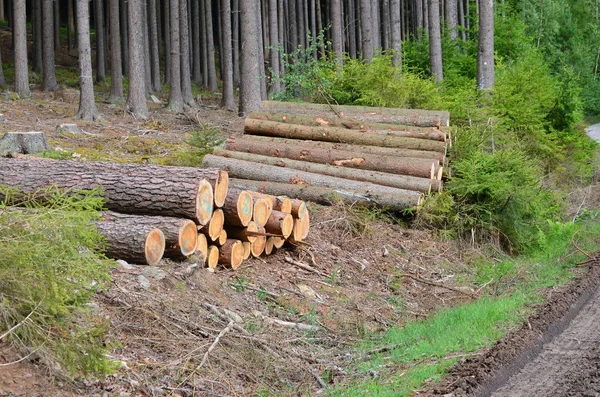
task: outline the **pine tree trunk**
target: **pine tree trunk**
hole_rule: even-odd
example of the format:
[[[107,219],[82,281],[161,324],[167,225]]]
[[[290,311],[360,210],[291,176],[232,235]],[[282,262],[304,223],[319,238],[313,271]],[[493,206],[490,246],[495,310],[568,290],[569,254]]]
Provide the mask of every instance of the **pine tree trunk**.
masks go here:
[[[54,23],[53,21],[54,44],[54,48],[57,52],[60,48],[60,2],[57,0],[53,0],[53,10],[54,14],[53,17]],[[0,0],[1,3],[4,0]]]
[[[361,54],[363,59],[368,62],[372,62],[374,50],[373,39],[373,32],[372,28],[373,24],[373,19],[371,15],[371,10],[372,0],[360,0],[360,8],[361,37],[362,35],[361,44]]]
[[[120,13],[119,15],[120,19],[121,35],[122,65],[123,75],[125,76],[129,76],[129,28],[128,23],[129,19],[128,14],[128,8],[126,4],[126,0],[119,0]]]
[[[286,52],[291,53],[298,49],[297,48],[299,44],[298,36],[299,37],[297,22],[296,0],[288,0],[288,25],[289,43],[290,47]]]
[[[171,36],[171,51],[170,55],[171,73],[169,100],[168,108],[173,111],[180,112],[183,110],[183,101],[181,85],[181,64],[180,31],[180,13],[179,1],[186,1],[184,0],[170,0],[170,14]]]
[[[0,54],[0,86],[6,85],[6,83],[4,75],[2,61],[1,56],[1,52]],[[0,0],[1,3],[3,1],[1,0]]]
[[[87,0],[78,0],[76,9],[77,19],[76,28],[77,26],[77,35],[79,55],[80,91],[79,108],[76,117],[88,121],[93,121],[101,119],[96,107],[94,95],[91,54],[90,32],[89,21],[89,4]]]
[[[379,0],[372,0],[371,5],[372,34],[373,46],[375,53],[379,53],[381,49],[381,32],[380,34],[381,27],[381,23],[379,11],[380,11],[379,4]]]
[[[283,22],[278,20],[278,11],[277,0],[269,0],[268,6],[269,16],[269,24],[270,54],[270,65],[271,69],[270,90],[271,93],[278,93],[281,89],[280,81],[282,76],[279,65],[280,57],[281,57],[280,50],[281,43],[279,40],[279,24]]]
[[[239,2],[240,10],[241,37],[243,45],[241,55],[240,107],[239,112],[243,116],[259,108],[261,104],[260,84],[259,51],[258,33],[257,24],[258,0],[244,0]]]
[[[43,77],[42,90],[47,92],[52,91],[56,91],[58,87],[55,74],[55,58],[54,35],[54,17],[53,0],[42,0],[43,10],[43,19],[42,23],[43,27],[43,33],[42,37],[43,45]]]
[[[235,107],[233,84],[232,45],[231,28],[231,7],[230,0],[221,0],[221,23],[223,35],[222,41],[223,45],[221,51],[223,55],[223,63],[221,69],[223,84],[223,89],[221,106],[229,110],[233,111]]]
[[[401,22],[400,7],[401,7],[400,0],[390,0],[390,7],[391,29],[391,47],[393,52],[392,59],[393,65],[401,70],[402,64]]]
[[[240,0],[233,0],[232,3],[232,52],[233,76],[233,83],[235,87],[240,87],[240,26],[239,3]]]
[[[148,109],[146,99],[146,80],[145,76],[144,47],[143,29],[142,10],[141,0],[128,0],[129,28],[129,91],[126,106],[126,110],[136,117],[145,118],[148,116]]]
[[[456,40],[458,37],[458,31],[457,27],[458,23],[458,8],[457,0],[445,0],[445,13],[446,25],[450,32],[450,36],[451,40]],[[458,0],[459,1],[463,0]]]
[[[184,105],[189,106],[195,106],[195,102],[193,97],[191,83],[190,58],[190,51],[189,32],[188,21],[187,0],[180,0],[180,32],[181,38],[180,45],[181,53],[180,64],[181,68],[180,72],[181,82],[181,91]]]
[[[462,0],[458,0],[458,19],[459,23],[462,28],[460,31],[462,42],[466,42],[467,38],[466,33],[466,29],[465,10],[464,1]]]
[[[263,25],[261,21],[262,17],[261,10],[261,5],[262,1],[258,0],[258,6],[256,16],[256,24],[258,31],[258,52],[259,60],[258,58],[259,74],[259,83],[261,100],[265,100],[268,98],[267,91],[267,82],[265,76],[265,58],[263,32]]]
[[[109,23],[111,46],[111,86],[109,98],[108,97],[109,102],[118,103],[123,102],[122,64],[121,53],[120,23],[119,0],[110,0],[110,19]]]
[[[144,66],[145,84],[146,94],[153,92],[151,62],[150,40],[149,33],[148,5],[148,1],[144,0],[141,5],[142,9],[141,17],[143,22],[143,56]]]
[[[207,87],[210,92],[217,92],[218,90],[216,71],[215,56],[214,35],[212,19],[212,0],[205,0],[205,13],[206,35],[206,42],[208,54],[207,61],[208,83]]]
[[[382,19],[383,19],[382,24],[382,49],[385,51],[391,48],[391,30],[390,24],[391,26],[390,5],[390,0],[383,0],[380,10]]]
[[[157,0],[150,0],[148,5],[150,24],[149,22],[150,36],[151,74],[152,90],[156,92],[161,91],[160,63],[159,48],[159,30],[157,12]]]
[[[69,53],[73,50],[73,40],[74,26],[73,3],[74,0],[67,0],[67,47]]]
[[[356,24],[356,7],[355,0],[347,0],[347,8],[346,6],[348,20],[347,24],[349,32],[348,31],[349,45],[349,54],[352,59],[356,59],[357,55],[357,47]]]
[[[477,62],[477,85],[479,90],[484,90],[493,86],[495,81],[494,48],[494,5],[493,0],[481,0],[479,6],[479,46]]]
[[[442,55],[441,40],[439,4],[439,0],[425,0],[428,1],[429,37],[429,44],[430,64],[431,74],[436,82],[441,82],[443,78]]]
[[[342,30],[343,32],[342,19],[341,0],[331,0],[331,26],[332,48],[333,54],[341,64],[343,52],[342,41]]]
[[[105,66],[106,58],[104,38],[105,38],[104,29],[104,22],[103,7],[102,0],[94,0],[94,9],[96,36],[96,81],[101,82],[105,80]]]
[[[200,42],[200,29],[201,25],[200,20],[200,9],[199,0],[192,0],[192,41],[192,82],[196,84],[200,83],[202,79],[201,67]]]
[[[42,12],[44,0],[32,0],[32,37],[33,43],[32,66],[32,70],[38,74],[43,74],[43,19]]]

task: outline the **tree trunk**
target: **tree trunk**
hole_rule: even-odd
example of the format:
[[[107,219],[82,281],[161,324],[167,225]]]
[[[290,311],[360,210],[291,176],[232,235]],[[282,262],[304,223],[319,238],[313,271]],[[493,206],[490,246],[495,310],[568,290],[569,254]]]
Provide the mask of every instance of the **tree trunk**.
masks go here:
[[[431,167],[429,167],[429,174],[425,177],[419,177],[404,175],[399,175],[390,173],[360,169],[355,169],[307,161],[291,160],[287,158],[283,159],[246,153],[226,151],[222,149],[214,152],[215,155],[241,160],[287,168],[318,174],[359,181],[369,182],[380,185],[393,187],[401,189],[421,192],[427,194],[431,192],[433,186],[439,191],[440,184],[431,179]]]
[[[60,48],[60,1],[56,0],[53,0],[53,20],[54,48],[57,52]],[[0,0],[1,3],[4,0]]]
[[[390,0],[390,8],[391,30],[391,48],[393,52],[392,59],[393,65],[401,70],[402,66],[402,46],[401,29],[400,0]]]
[[[206,42],[208,53],[207,61],[208,83],[207,89],[211,92],[217,92],[218,90],[216,71],[215,58],[214,33],[212,19],[212,0],[205,0],[205,22],[206,26],[207,38]]]
[[[387,135],[371,134],[366,134],[361,132],[338,128],[328,127],[312,127],[288,124],[269,121],[246,119],[245,128],[245,133],[252,135],[257,135],[309,140],[376,146],[418,150],[437,151],[435,152],[445,153],[447,149],[447,145],[443,142]]]
[[[200,229],[200,233],[206,236],[212,241],[217,241],[223,229],[224,225],[224,214],[222,209],[216,209],[213,213],[211,218],[209,222]]]
[[[223,45],[221,49],[223,62],[221,66],[221,71],[223,83],[223,88],[221,106],[231,111],[235,109],[233,73],[232,56],[232,43],[231,20],[231,11],[230,0],[221,0],[221,22],[223,35],[222,39]]]
[[[73,1],[75,0],[67,0],[67,47],[69,53],[73,50],[73,42],[74,24]]]
[[[458,23],[458,6],[457,0],[446,0],[445,3],[446,7],[445,8],[445,14],[446,24],[450,32],[450,37],[453,41],[457,40],[458,36],[458,31],[457,27]],[[463,0],[458,0],[459,1]]]
[[[290,124],[294,124],[319,127],[334,127],[345,128],[351,130],[358,130],[362,132],[381,133],[379,134],[402,136],[424,139],[438,140],[444,142],[448,139],[445,129],[440,129],[436,127],[421,127],[405,125],[355,121],[349,118],[319,117],[292,114],[261,112],[257,111],[252,113],[247,117],[250,119],[275,121]]]
[[[54,17],[53,0],[42,0],[43,8],[43,33],[42,37],[43,45],[43,77],[42,90],[46,92],[56,91],[58,87],[55,74],[55,58],[54,35],[54,26],[53,28]]]
[[[252,220],[253,210],[253,197],[247,192],[242,190],[230,189],[222,209],[224,214],[225,224],[234,226],[247,227]]]
[[[183,111],[183,100],[181,84],[181,68],[180,23],[180,12],[179,1],[186,1],[184,0],[170,0],[170,14],[171,36],[171,51],[170,55],[171,73],[169,100],[168,109],[177,112]]]
[[[128,0],[129,30],[128,28],[129,38],[129,85],[128,96],[126,104],[126,110],[134,116],[144,119],[148,117],[148,109],[146,99],[146,95],[147,91],[145,74],[144,47],[142,10],[141,0]]]
[[[6,85],[5,77],[4,76],[3,67],[2,63],[1,54],[0,55],[0,86]],[[0,0],[1,3],[4,0]]]
[[[41,160],[9,159],[0,159],[3,172],[0,176],[0,183],[17,188],[24,194],[38,193],[40,188],[55,186],[61,189],[78,189],[89,190],[102,187],[108,209],[124,213],[168,216],[189,218],[202,225],[209,221],[213,211],[213,190],[209,182],[198,177],[202,170],[191,169],[186,173],[179,166],[176,173],[168,167],[154,167],[149,170],[125,165],[105,163]],[[217,170],[203,170],[208,175],[216,175]]]
[[[317,174],[274,166],[255,163],[247,161],[231,159],[210,155],[206,155],[203,161],[203,167],[217,167],[228,171],[230,175],[237,178],[257,180],[273,182],[280,182],[298,184],[304,184],[348,190],[353,190],[394,194],[408,196],[421,196],[421,193],[365,182],[357,181]],[[294,197],[301,198],[296,196],[290,195]]]
[[[181,91],[184,105],[189,106],[195,106],[195,102],[193,97],[191,83],[190,58],[190,51],[189,30],[188,21],[187,0],[180,0],[180,31],[181,39],[180,43],[181,55],[180,62],[181,68],[180,72],[181,76]]]
[[[288,23],[289,47],[287,51],[288,53],[292,53],[298,49],[299,41],[299,37],[297,21],[297,17],[296,0],[288,0]]]
[[[240,99],[239,109],[240,115],[243,116],[259,108],[261,104],[259,61],[259,45],[257,37],[258,33],[256,24],[257,6],[257,0],[250,0],[246,1],[240,1],[240,19],[242,43],[241,62]]]
[[[295,146],[302,150],[314,150],[318,149],[327,150],[338,150],[356,153],[361,153],[386,156],[405,157],[413,158],[430,159],[445,163],[446,159],[443,153],[432,151],[415,150],[386,147],[381,147],[365,145],[357,145],[318,141],[311,141],[273,137],[255,136],[242,136],[228,139],[226,147],[231,150],[241,151],[245,151],[245,145],[270,145],[274,147]]]
[[[32,0],[32,37],[33,43],[32,66],[32,70],[39,75],[43,73],[43,19],[42,12],[44,0]]]
[[[373,46],[375,54],[381,52],[381,34],[380,32],[381,28],[381,24],[379,10],[379,0],[372,0],[371,5],[372,34]]]
[[[270,52],[269,50],[270,58],[271,75],[270,84],[270,93],[276,93],[281,91],[281,85],[280,83],[282,75],[279,64],[280,58],[281,57],[280,50],[281,43],[279,40],[279,24],[283,23],[278,18],[278,0],[269,0],[268,4],[269,18],[269,28]]]
[[[202,78],[201,67],[201,59],[200,30],[201,26],[200,17],[200,7],[199,0],[192,0],[192,10],[191,8],[192,22],[191,26],[192,28],[192,36],[191,40],[192,44],[192,78],[191,76],[192,82],[197,84],[201,83]]]
[[[350,58],[355,59],[357,55],[357,48],[356,25],[356,17],[355,0],[347,0],[346,13],[347,17],[348,37],[348,49]]]
[[[162,231],[154,226],[145,224],[143,221],[144,217],[135,217],[138,219],[125,219],[109,217],[96,222],[96,227],[99,233],[107,239],[107,245],[105,249],[106,255],[115,259],[120,259],[139,264],[154,266],[158,264],[164,255],[166,245],[165,242],[165,237]]]
[[[259,76],[259,83],[261,100],[265,100],[268,98],[267,89],[267,85],[265,73],[265,60],[263,30],[263,25],[261,21],[262,18],[261,13],[261,4],[262,0],[259,0],[259,3],[257,7],[256,20],[256,24],[258,31],[257,37],[258,39],[258,54]]]
[[[151,76],[152,90],[156,92],[161,92],[160,60],[159,51],[159,33],[157,11],[157,0],[150,0],[148,5],[150,24],[149,22],[150,36]]]
[[[163,234],[165,243],[164,256],[172,259],[181,260],[191,255],[196,251],[198,235],[196,224],[191,220],[161,216],[143,216],[117,213],[110,211],[104,211],[102,214],[102,220],[118,224],[144,226],[160,230]]]
[[[233,79],[233,83],[235,87],[240,87],[240,27],[239,4],[239,0],[233,0],[232,9],[232,47]]]
[[[458,0],[458,17],[459,23],[462,28],[460,31],[462,41],[465,42],[467,41],[466,31],[466,27],[465,12],[464,0]]]
[[[361,54],[363,59],[368,62],[371,62],[373,58],[374,49],[372,28],[373,24],[373,19],[371,13],[372,0],[360,0],[360,9],[361,37],[362,35],[361,44]]]
[[[429,31],[429,44],[430,64],[431,74],[436,82],[441,82],[443,79],[442,54],[441,41],[440,20],[439,5],[439,0],[425,0],[428,1]]]
[[[143,23],[143,30],[142,34],[143,40],[143,58],[144,66],[145,86],[146,94],[153,92],[151,62],[150,39],[149,37],[150,35],[148,13],[148,1],[144,0],[141,4],[142,9],[141,16]]]
[[[256,191],[274,195],[289,195],[303,200],[325,205],[331,205],[340,200],[349,205],[364,205],[370,207],[376,206],[386,208],[391,211],[400,212],[410,208],[419,206],[422,201],[422,196],[415,194],[410,195],[383,193],[361,190],[352,190],[345,188],[334,188],[305,185],[271,182],[265,182],[241,179],[232,179],[232,185],[237,188]]]
[[[242,242],[238,240],[231,239],[227,239],[227,241],[220,247],[219,252],[219,264],[221,264],[225,267],[235,270],[242,264],[244,256],[244,248]]]
[[[76,117],[88,121],[96,121],[102,118],[97,110],[94,93],[92,69],[90,36],[89,17],[89,4],[87,0],[79,0],[76,7],[77,21],[76,25],[79,54],[80,93],[79,102],[79,108]]]
[[[484,90],[493,86],[495,81],[494,48],[494,5],[493,0],[481,0],[479,6],[479,46],[477,62],[477,85],[479,90]]]
[[[105,80],[105,66],[106,58],[104,38],[105,38],[104,31],[104,17],[102,0],[94,0],[94,17],[96,33],[96,81],[101,82]]]
[[[122,64],[121,53],[120,23],[119,0],[110,0],[110,23],[111,57],[111,86],[109,98],[108,97],[109,102],[118,103],[123,102]]]
[[[129,19],[128,14],[128,7],[125,0],[119,0],[120,13],[119,15],[120,19],[121,35],[121,40],[123,75],[125,76],[129,76],[129,28],[128,24]]]
[[[343,54],[342,40],[342,36],[343,28],[342,24],[343,18],[342,20],[341,0],[331,0],[331,28],[332,46],[332,50],[334,55],[337,59],[337,61],[341,63]]]
[[[261,111],[307,115],[311,115],[319,117],[334,118],[335,117],[348,118],[363,122],[369,122],[397,124],[426,127],[445,127],[449,126],[449,112],[445,111],[437,111],[410,109],[401,109],[374,107],[358,106],[350,106],[296,102],[286,102],[264,101],[261,106]]]

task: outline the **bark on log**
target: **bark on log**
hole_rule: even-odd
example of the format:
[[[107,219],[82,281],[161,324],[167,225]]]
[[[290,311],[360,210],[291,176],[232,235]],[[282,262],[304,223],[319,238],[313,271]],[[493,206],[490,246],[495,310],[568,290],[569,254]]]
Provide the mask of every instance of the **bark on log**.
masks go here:
[[[0,183],[16,188],[23,194],[38,194],[41,189],[52,186],[67,190],[72,189],[89,190],[101,187],[105,198],[107,208],[122,213],[190,218],[201,225],[206,224],[212,216],[213,204],[213,189],[208,181],[197,177],[202,172],[193,171],[189,174],[172,172],[168,168],[158,167],[148,170],[140,169],[139,171],[127,165],[122,168],[109,163],[91,163],[67,161],[16,159],[0,159]],[[216,170],[208,170],[206,174],[214,174]]]
[[[259,226],[264,226],[267,222],[273,210],[272,209],[273,205],[271,200],[264,198],[254,199],[253,219],[257,224]]]
[[[206,236],[212,241],[216,241],[219,237],[224,226],[224,215],[223,210],[219,208],[214,211],[212,216],[210,220],[207,224],[200,228],[200,232]]]
[[[227,228],[227,234],[228,238],[232,239],[236,239],[245,242],[249,242],[251,243],[255,241],[257,237],[256,235],[258,231],[258,226],[256,222],[250,222],[247,227],[243,227],[229,226]]]
[[[416,176],[404,175],[397,175],[392,173],[342,167],[332,165],[315,163],[307,161],[301,161],[284,158],[278,158],[245,153],[220,150],[215,150],[215,154],[220,156],[270,165],[330,176],[359,181],[370,182],[376,184],[426,193],[430,193],[432,185],[432,181],[431,176],[436,169],[430,164],[429,177],[425,178]]]
[[[219,263],[228,268],[235,270],[242,264],[244,256],[244,248],[242,242],[238,240],[231,239],[227,239],[227,241],[220,247],[219,252]]]
[[[362,145],[357,145],[329,142],[292,139],[273,137],[257,136],[252,136],[230,137],[226,142],[226,148],[230,150],[242,152],[248,152],[247,145],[255,145],[277,147],[297,146],[305,150],[336,150],[345,151],[353,153],[359,153],[388,156],[438,160],[440,163],[444,163],[446,158],[444,154],[431,151],[405,149]]]
[[[252,241],[251,251],[251,255],[254,257],[259,257],[264,251],[266,243],[266,239],[268,239],[263,235],[257,235],[257,239],[253,242]],[[264,227],[259,227],[258,232],[263,234],[267,233]]]
[[[349,106],[295,102],[286,102],[264,101],[260,110],[272,112],[300,114],[316,116],[350,118],[361,121],[409,125],[426,127],[437,126],[449,126],[449,112],[445,111],[438,111],[407,109],[373,107],[359,106]]]
[[[101,218],[106,221],[119,222],[123,224],[131,224],[146,225],[153,228],[159,229],[164,233],[165,243],[164,257],[178,260],[182,260],[191,255],[196,251],[198,238],[198,234],[196,224],[192,221],[187,219],[157,216],[141,216],[117,213],[112,211],[104,211]]]
[[[217,267],[219,259],[219,247],[213,245],[208,247],[207,262],[206,261],[208,268],[213,269]]]
[[[307,212],[306,216],[301,219],[294,219],[294,226],[293,233],[289,236],[289,241],[293,243],[303,242],[307,237],[309,233],[310,227],[310,217]]]
[[[96,226],[98,230],[107,240],[107,245],[105,249],[106,255],[114,259],[122,259],[129,262],[153,266],[158,264],[162,258],[165,250],[165,237],[162,231],[154,226],[138,222],[131,219],[111,218],[113,219],[106,219],[96,222]]]
[[[253,211],[253,197],[247,192],[242,190],[230,189],[229,193],[222,208],[224,214],[225,224],[236,226],[241,226],[246,227],[252,219]]]
[[[275,182],[279,182],[326,187],[341,189],[348,191],[356,190],[357,191],[377,193],[388,193],[400,196],[405,196],[417,198],[421,196],[421,193],[408,190],[404,190],[365,182],[350,180],[296,170],[261,164],[240,160],[229,159],[212,155],[206,155],[203,161],[203,165],[209,167],[217,167],[228,170],[231,176],[243,179],[248,179]],[[304,199],[303,197],[286,194],[286,195]]]
[[[292,207],[291,214],[292,214],[294,218],[304,218],[308,213],[308,209],[305,201],[297,199],[292,199]]]
[[[321,141],[397,148],[419,150],[433,151],[445,154],[447,149],[447,143],[432,140],[420,139],[396,136],[373,134],[350,130],[332,127],[314,127],[251,119],[246,119],[245,126],[245,133],[251,135],[257,135]]]
[[[338,150],[306,149],[296,145],[292,146],[275,147],[257,144],[246,146],[244,151],[234,151],[215,148],[213,154],[221,156],[274,165],[278,158],[343,167],[377,171],[395,174],[429,178],[433,178],[434,167],[439,164],[438,160],[413,158],[403,158],[386,155],[379,155],[365,154],[358,152],[350,152]]]
[[[428,139],[446,142],[447,138],[446,128],[426,127],[368,122],[363,122],[349,118],[329,117],[312,116],[283,113],[253,112],[247,117],[251,119],[272,121],[284,123],[318,127],[334,127],[388,135],[410,137],[420,139]]]
[[[381,207],[393,212],[401,212],[409,208],[419,207],[422,204],[423,196],[419,196],[399,194],[381,193],[357,190],[353,191],[346,189],[342,189],[304,185],[293,185],[285,183],[269,182],[231,178],[231,185],[237,188],[242,188],[248,190],[254,190],[268,194],[279,195],[285,194],[308,201],[324,205],[331,205],[340,200],[348,205],[353,205],[358,204],[370,207],[376,206]]]
[[[43,132],[6,132],[0,141],[0,157],[9,156],[13,156],[19,154],[35,154],[49,149],[48,142],[46,136]]]
[[[292,206],[292,202],[290,198],[283,196],[276,197],[276,196],[266,194],[252,191],[247,191],[252,195],[255,200],[264,199],[268,201],[271,205],[270,211],[275,210],[287,213],[291,213]]]
[[[294,219],[292,215],[277,211],[273,211],[267,222],[264,227],[267,233],[273,234],[287,238],[290,236],[293,231],[294,225]]]

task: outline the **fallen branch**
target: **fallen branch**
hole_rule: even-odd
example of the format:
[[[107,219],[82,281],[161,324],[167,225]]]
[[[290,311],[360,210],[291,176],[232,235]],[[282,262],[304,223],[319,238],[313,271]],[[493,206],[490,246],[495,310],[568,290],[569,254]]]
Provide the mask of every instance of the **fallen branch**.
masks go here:
[[[286,256],[285,259],[286,262],[291,264],[297,267],[307,271],[312,272],[319,275],[323,277],[328,277],[330,276],[308,265],[298,261],[293,260],[291,257]]]
[[[13,332],[27,321],[35,312],[39,307],[41,304],[43,300],[41,300],[31,312],[21,321],[4,333],[5,334],[0,335],[0,340],[4,339],[7,336]]]
[[[323,328],[317,326],[301,323],[290,322],[278,319],[265,316],[261,313],[255,310],[254,314],[258,317],[260,317],[263,321],[274,324],[284,327],[289,328],[293,328],[305,331],[319,331]]]
[[[210,354],[216,347],[220,340],[225,334],[231,330],[235,324],[235,323],[232,319],[227,326],[227,327],[222,330],[217,336],[214,341],[208,349],[206,353],[204,355],[200,363],[196,368],[194,372],[198,371],[205,363],[207,360]]]
[[[421,283],[435,287],[437,287],[445,289],[463,294],[468,296],[472,298],[476,298],[476,295],[470,292],[465,291],[458,288],[456,288],[431,281],[406,273],[404,273],[403,276],[407,277]]]

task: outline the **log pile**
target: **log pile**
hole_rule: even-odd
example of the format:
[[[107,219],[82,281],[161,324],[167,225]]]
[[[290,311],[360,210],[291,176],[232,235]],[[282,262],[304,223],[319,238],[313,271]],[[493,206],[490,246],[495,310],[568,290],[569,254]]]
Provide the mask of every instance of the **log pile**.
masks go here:
[[[234,188],[276,195],[285,195],[328,205],[336,198],[350,204],[358,203],[383,207],[393,211],[400,211],[420,205],[425,194],[442,191],[449,143],[449,112],[435,111],[343,106],[265,101],[261,110],[250,114],[245,121],[245,136],[228,138],[224,148],[216,148],[212,155],[204,156],[203,167],[227,170],[233,179]]]
[[[41,159],[0,158],[0,184],[15,189],[9,194],[0,193],[0,200],[13,205],[25,204],[32,200],[43,202],[53,193],[47,188],[55,187],[72,195],[79,195],[83,191],[100,188],[107,208],[96,223],[96,227],[106,240],[105,254],[112,258],[145,265],[158,265],[163,257],[178,261],[190,259],[200,261],[210,268],[215,268],[219,265],[236,270],[247,258],[268,255],[288,242],[298,244],[307,237],[310,224],[308,211],[305,202],[286,197],[257,193],[238,186],[231,186],[228,173],[217,168],[193,168],[95,162],[61,161]]]

